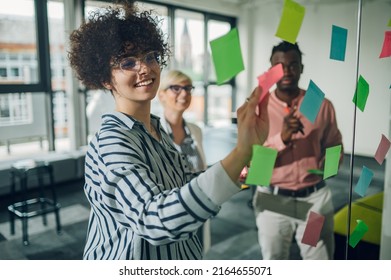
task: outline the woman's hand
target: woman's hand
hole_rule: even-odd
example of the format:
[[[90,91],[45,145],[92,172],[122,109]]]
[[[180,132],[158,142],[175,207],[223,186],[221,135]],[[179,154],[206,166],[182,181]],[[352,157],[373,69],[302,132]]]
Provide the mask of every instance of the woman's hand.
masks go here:
[[[238,137],[236,146],[233,151],[226,156],[221,162],[222,166],[233,181],[237,181],[240,179],[240,175],[245,166],[249,165],[252,155],[252,145],[262,145],[268,136],[269,128],[269,121],[267,109],[268,98],[269,94],[265,97],[260,104],[259,101],[262,89],[257,87],[243,105],[237,109],[237,115]]]
[[[269,121],[267,109],[269,94],[268,94],[263,98],[261,103],[258,103],[262,92],[262,88],[256,87],[250,96],[242,106],[238,108],[237,112],[238,134],[236,149],[242,154],[247,164],[251,160],[252,152],[252,145],[262,145],[267,138],[269,130]]]

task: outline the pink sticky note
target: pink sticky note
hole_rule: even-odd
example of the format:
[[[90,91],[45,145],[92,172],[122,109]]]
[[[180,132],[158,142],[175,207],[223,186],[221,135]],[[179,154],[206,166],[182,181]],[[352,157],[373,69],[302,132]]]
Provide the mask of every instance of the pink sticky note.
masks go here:
[[[279,63],[271,68],[267,71],[258,77],[258,84],[262,89],[262,93],[260,97],[259,103],[262,103],[261,102],[266,95],[270,88],[282,78],[284,74],[283,72],[283,68],[281,63]]]
[[[390,57],[391,55],[391,31],[385,31],[384,40],[382,50],[379,57],[380,58]]]
[[[312,211],[311,211],[309,215],[308,221],[304,232],[303,237],[301,242],[308,245],[315,247],[316,247],[318,240],[319,240],[321,231],[325,220],[324,216],[319,214]]]
[[[387,138],[387,137],[382,134],[382,137],[376,152],[374,157],[376,160],[380,165],[382,164],[389,149],[391,145],[391,143]]]

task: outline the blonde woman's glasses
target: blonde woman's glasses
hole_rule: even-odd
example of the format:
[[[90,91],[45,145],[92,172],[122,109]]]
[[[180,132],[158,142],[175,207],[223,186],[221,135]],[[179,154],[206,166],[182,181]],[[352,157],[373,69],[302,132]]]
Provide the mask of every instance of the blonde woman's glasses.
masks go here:
[[[174,93],[178,95],[180,94],[183,89],[186,93],[191,94],[194,89],[194,86],[189,85],[187,86],[174,85],[170,85],[167,89],[169,89]]]

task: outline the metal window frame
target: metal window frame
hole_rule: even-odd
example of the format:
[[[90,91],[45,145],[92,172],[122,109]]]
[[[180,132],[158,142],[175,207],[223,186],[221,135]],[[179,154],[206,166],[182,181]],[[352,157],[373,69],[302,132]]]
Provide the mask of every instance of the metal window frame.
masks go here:
[[[32,92],[30,93],[39,92],[51,92],[51,78],[50,63],[48,22],[47,13],[47,0],[34,0],[35,17],[36,27],[36,41],[37,47],[38,67],[39,79],[38,83],[24,84],[0,84],[0,94],[9,93]]]

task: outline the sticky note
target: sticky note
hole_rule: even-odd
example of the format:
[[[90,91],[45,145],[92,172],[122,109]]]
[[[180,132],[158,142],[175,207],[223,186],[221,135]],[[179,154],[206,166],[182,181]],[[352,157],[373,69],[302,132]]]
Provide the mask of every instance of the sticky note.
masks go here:
[[[302,239],[302,243],[315,247],[316,247],[317,243],[318,243],[325,219],[325,217],[324,216],[319,214],[312,211],[309,214],[308,220],[306,225]]]
[[[270,88],[282,78],[284,74],[282,64],[280,63],[271,68],[267,71],[261,75],[257,77],[258,81],[258,85],[262,88],[262,93],[260,97],[259,104],[266,95]]]
[[[387,153],[390,148],[391,144],[390,140],[384,135],[382,134],[381,140],[379,144],[374,157],[379,164],[381,165],[383,162]]]
[[[325,173],[321,170],[317,169],[308,169],[307,172],[313,174],[318,175],[322,175]]]
[[[338,173],[340,157],[342,148],[341,144],[336,146],[327,148],[326,147],[325,164],[323,178],[324,179],[335,175]]]
[[[318,113],[325,96],[325,95],[319,87],[311,80],[310,81],[309,85],[302,102],[300,106],[300,112],[309,120],[313,123],[315,122],[316,117]]]
[[[244,70],[244,65],[241,50],[238,31],[236,27],[226,34],[214,40],[210,41],[211,52],[216,74],[217,82],[220,85],[229,80],[239,73]]]
[[[360,75],[357,83],[357,87],[353,98],[353,103],[363,112],[365,108],[367,100],[369,93],[369,85],[365,79]]]
[[[362,197],[364,197],[370,184],[374,174],[372,170],[371,170],[365,166],[363,166],[359,179],[354,189],[354,191]]]
[[[351,234],[349,240],[349,245],[354,248],[362,238],[368,230],[368,226],[361,220],[357,220],[357,224],[354,230]]]
[[[340,61],[344,61],[345,59],[346,46],[347,42],[347,38],[348,30],[344,28],[333,25],[332,26],[332,34],[330,52],[330,59],[338,60]]]
[[[391,27],[391,18],[388,23],[388,26]]]
[[[277,156],[277,150],[270,148],[258,145],[253,145],[253,153],[250,166],[248,170],[248,174],[245,183],[251,185],[258,185],[269,186],[271,178]]]
[[[275,35],[285,41],[295,44],[298,34],[300,30],[305,13],[305,7],[293,1],[289,0],[285,0],[282,15],[279,24],[278,28]]]
[[[385,31],[384,39],[382,49],[380,54],[379,57],[380,58],[390,57],[391,55],[391,31]]]

